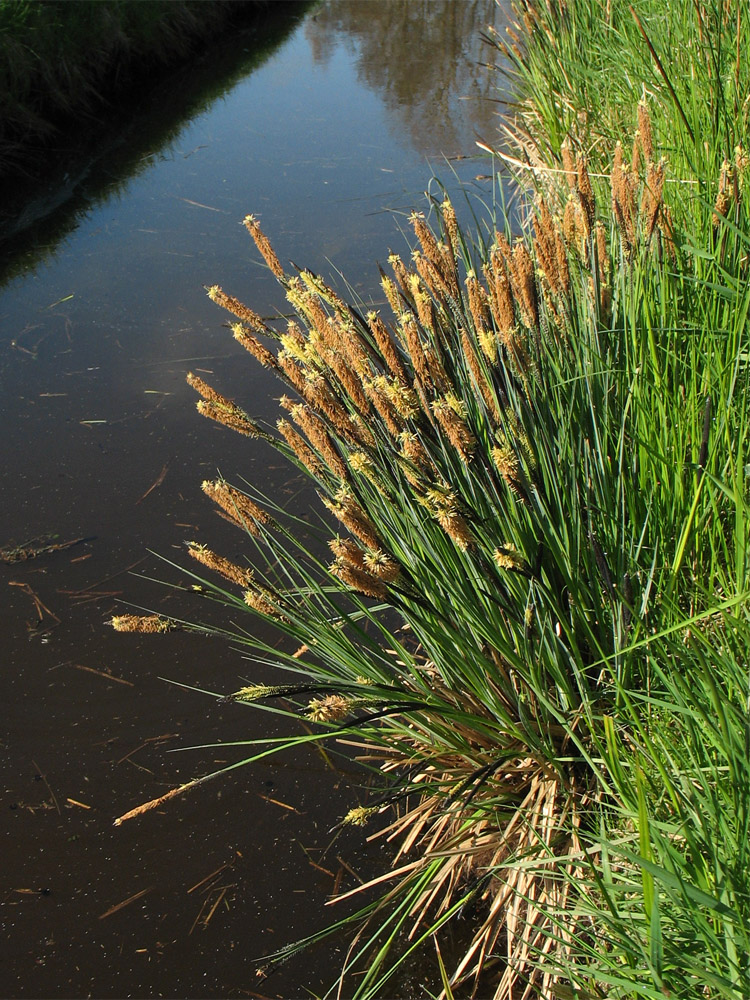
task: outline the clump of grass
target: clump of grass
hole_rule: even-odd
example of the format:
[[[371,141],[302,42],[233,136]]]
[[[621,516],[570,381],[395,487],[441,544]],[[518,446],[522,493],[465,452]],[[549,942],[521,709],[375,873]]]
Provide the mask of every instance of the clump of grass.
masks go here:
[[[316,731],[288,739],[248,741],[249,755],[232,768],[308,741],[338,740],[357,755],[379,786],[342,821],[372,827],[394,846],[394,868],[370,883],[373,896],[352,919],[355,937],[341,973],[354,997],[386,995],[417,948],[435,941],[445,995],[467,982],[497,1000],[514,997],[746,996],[750,990],[748,867],[748,500],[747,207],[727,182],[731,213],[706,198],[690,211],[659,152],[665,128],[651,129],[650,105],[643,105],[634,142],[622,125],[602,178],[593,175],[579,134],[571,134],[549,163],[539,138],[526,237],[494,229],[472,241],[459,227],[450,201],[434,206],[435,225],[414,214],[411,259],[392,257],[382,283],[391,316],[350,304],[311,271],[286,272],[254,216],[244,223],[298,316],[284,328],[273,328],[215,285],[208,294],[237,318],[235,339],[287,384],[276,435],[257,427],[263,439],[307,474],[332,518],[327,558],[272,501],[220,481],[203,487],[252,543],[252,573],[191,542],[190,554],[238,589],[201,582],[234,612],[258,615],[293,640],[286,654],[239,628],[231,636],[291,677],[277,686],[250,685],[228,696],[243,705],[284,698]],[[561,39],[576,21],[569,8],[526,3],[530,66],[548,19]],[[189,376],[214,417],[245,434],[253,421],[216,390]],[[470,906],[476,917],[461,955],[448,970],[438,941]]]

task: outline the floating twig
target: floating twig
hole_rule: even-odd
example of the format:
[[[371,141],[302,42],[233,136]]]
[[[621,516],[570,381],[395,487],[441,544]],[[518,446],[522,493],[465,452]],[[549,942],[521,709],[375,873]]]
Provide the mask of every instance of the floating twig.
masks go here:
[[[59,624],[61,620],[49,609],[43,603],[36,593],[32,589],[28,583],[16,581],[8,581],[9,585],[21,588],[27,595],[31,597],[35,605],[39,622],[43,621],[43,613],[47,613],[51,617]]]
[[[98,919],[102,920],[110,916],[139,899],[152,890],[155,886],[151,886],[136,893],[112,907],[99,916]]]
[[[162,469],[159,475],[154,482],[144,494],[140,498],[136,503],[137,504],[141,503],[151,492],[162,484],[168,470],[168,465],[165,464]]]
[[[9,564],[25,561],[50,553],[67,549],[88,540],[83,536],[70,541],[59,543],[46,542],[43,538],[27,542],[18,546],[0,548],[0,561]],[[35,545],[31,543],[35,541],[42,543]]]
[[[39,767],[39,765],[32,758],[32,762],[40,778],[44,783],[53,801],[55,808],[59,815],[61,815],[61,811],[57,799],[48,782],[46,777]]]
[[[80,670],[90,672],[105,678],[109,680],[132,687],[136,686],[132,682],[119,677],[114,676],[102,670],[79,664],[72,664],[73,667]]]

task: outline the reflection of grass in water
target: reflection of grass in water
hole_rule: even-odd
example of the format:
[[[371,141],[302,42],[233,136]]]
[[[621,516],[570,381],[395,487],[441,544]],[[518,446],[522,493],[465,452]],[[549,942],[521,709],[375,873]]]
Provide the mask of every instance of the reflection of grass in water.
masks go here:
[[[313,742],[341,742],[361,759],[373,785],[342,822],[358,826],[381,819],[380,835],[394,844],[394,867],[372,882],[360,913],[342,922],[355,933],[342,972],[352,997],[392,996],[400,969],[424,944],[442,946],[435,979],[444,978],[449,930],[468,912],[474,921],[464,951],[449,962],[452,983],[477,980],[482,997],[744,997],[750,994],[748,673],[748,422],[750,391],[745,328],[750,292],[744,276],[750,241],[742,156],[730,165],[737,185],[693,173],[691,160],[675,157],[680,185],[668,185],[645,102],[628,164],[612,143],[598,178],[573,138],[561,151],[561,169],[549,169],[540,146],[526,146],[539,185],[526,237],[512,245],[503,231],[472,243],[459,229],[450,203],[435,207],[438,236],[415,214],[411,267],[395,255],[382,287],[394,313],[389,325],[376,313],[348,304],[311,272],[287,275],[253,216],[245,223],[299,318],[275,330],[215,285],[208,294],[242,321],[233,328],[238,341],[288,385],[274,446],[309,476],[339,527],[327,561],[300,539],[295,522],[271,501],[219,481],[203,487],[246,533],[252,558],[242,567],[193,542],[189,554],[227,581],[219,586],[194,577],[229,613],[224,635],[281,671],[278,685],[249,684],[227,697],[316,724],[301,736],[247,741],[248,757],[223,771]],[[255,427],[234,404],[193,375],[204,415],[251,434]],[[257,637],[252,622],[259,617],[290,640],[286,653]],[[526,39],[532,53],[566,30],[540,2],[553,26]],[[724,200],[684,198],[697,180],[719,186]],[[132,811],[136,816],[216,775],[209,775]],[[171,622],[133,617],[126,630],[160,630]]]
[[[69,150],[58,153],[54,176],[45,176],[36,187],[31,181],[23,188],[23,201],[16,205],[17,220],[8,216],[3,220],[4,240],[13,239],[6,252],[7,263],[0,274],[2,282],[54,252],[57,245],[91,206],[126,189],[131,179],[149,168],[157,154],[163,155],[196,116],[231,89],[242,78],[268,58],[298,22],[310,4],[292,2],[281,4],[258,4],[258,23],[251,37],[244,34],[217,43],[208,59],[205,52],[191,64],[190,71],[178,74],[173,87],[161,87],[159,106],[152,101],[133,110],[132,97],[125,97],[123,106],[108,107],[106,120],[96,121],[94,108],[88,110],[86,135],[81,136],[80,121],[72,130]],[[30,7],[63,7],[64,12],[87,4],[65,3],[58,5],[31,4]],[[71,130],[64,122],[55,141],[65,148],[65,132]],[[3,168],[3,138],[0,134],[0,172]],[[135,3],[136,8],[150,8],[151,3]],[[3,213],[10,213],[11,205],[6,202]],[[167,2],[168,9],[182,5]],[[200,3],[201,10],[214,6]],[[109,6],[95,3],[97,9]],[[0,0],[0,15],[5,8]],[[27,138],[18,141],[25,147]],[[28,234],[22,231],[31,225]]]
[[[0,37],[4,54],[0,64],[0,92],[2,99],[0,122],[0,168],[8,164],[30,139],[54,132],[56,118],[62,115],[84,115],[100,105],[104,97],[128,82],[133,74],[186,57],[194,48],[197,40],[212,34],[230,15],[233,5],[221,2],[209,4],[180,0],[149,0],[148,4],[126,0],[83,0],[39,3],[28,0],[1,0],[0,5]]]

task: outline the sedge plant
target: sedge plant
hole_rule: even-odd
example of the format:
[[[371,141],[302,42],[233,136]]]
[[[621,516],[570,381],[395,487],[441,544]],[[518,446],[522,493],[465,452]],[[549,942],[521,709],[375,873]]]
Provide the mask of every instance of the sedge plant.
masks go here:
[[[258,616],[291,640],[287,653],[258,638],[252,626],[205,627],[279,669],[279,683],[213,693],[242,705],[275,705],[316,725],[297,737],[247,741],[248,753],[234,768],[313,740],[341,745],[377,777],[379,788],[344,818],[393,844],[393,868],[373,880],[350,924],[353,936],[338,988],[357,998],[393,995],[401,971],[421,946],[435,950],[445,996],[461,989],[492,997],[745,996],[748,992],[747,798],[748,390],[745,161],[738,155],[725,212],[706,198],[685,212],[683,187],[670,184],[643,104],[628,164],[623,159],[624,125],[603,177],[593,176],[579,136],[571,133],[545,173],[540,149],[525,235],[515,241],[501,228],[473,240],[460,228],[450,200],[434,206],[435,225],[413,214],[414,247],[407,262],[394,254],[382,282],[390,316],[346,301],[315,273],[285,270],[255,216],[244,223],[297,315],[285,326],[272,325],[216,285],[208,295],[232,314],[234,339],[287,385],[277,428],[265,427],[195,374],[188,375],[202,414],[279,451],[309,478],[328,513],[328,557],[272,499],[220,479],[203,483],[204,491],[247,536],[251,555],[241,567],[196,541],[188,554],[222,582],[202,581],[235,621]],[[469,907],[475,918],[459,957],[448,964],[439,942]],[[112,621],[120,630],[160,632],[184,623],[127,614]],[[121,817],[119,822],[196,786],[191,782]],[[524,4],[541,18],[556,5]],[[687,228],[701,210],[705,225]]]

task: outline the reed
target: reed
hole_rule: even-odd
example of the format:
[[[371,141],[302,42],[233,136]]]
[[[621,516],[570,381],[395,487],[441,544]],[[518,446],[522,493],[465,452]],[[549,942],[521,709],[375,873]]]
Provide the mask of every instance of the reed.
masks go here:
[[[725,169],[726,207],[711,196],[694,205],[684,191],[710,184],[689,135],[700,134],[686,97],[668,87],[673,126],[647,102],[599,117],[570,83],[586,76],[579,33],[590,26],[595,41],[627,19],[622,3],[572,5],[523,0],[515,59],[528,93],[554,59],[561,67],[525,110],[517,140],[534,167],[526,237],[493,228],[489,239],[469,239],[449,202],[435,208],[435,227],[415,214],[412,269],[395,256],[383,283],[392,317],[347,304],[318,278],[286,274],[255,217],[245,224],[300,316],[280,341],[275,366],[298,396],[281,401],[292,417],[264,439],[309,476],[344,535],[330,539],[330,565],[300,537],[280,510],[274,522],[253,499],[221,482],[206,490],[251,538],[256,572],[243,597],[203,581],[233,611],[259,615],[291,640],[288,654],[258,638],[252,628],[222,631],[299,681],[228,696],[243,705],[283,696],[314,733],[275,741],[249,741],[245,764],[309,741],[344,743],[370,775],[370,797],[341,820],[371,828],[394,847],[393,867],[372,881],[360,911],[330,928],[349,926],[353,938],[336,988],[355,998],[395,995],[401,971],[421,947],[437,948],[436,988],[505,1000],[556,997],[744,997],[750,994],[748,651],[748,428],[750,370],[745,330],[750,298],[746,269],[750,227],[744,199]],[[644,11],[618,37],[647,47],[650,80],[678,77],[664,55],[653,71],[658,36]],[[577,116],[563,137],[550,118],[565,104],[589,112],[584,125],[600,131],[595,164]],[[452,965],[439,944],[469,911],[474,916]],[[723,28],[723,3],[699,22],[707,56]],[[363,389],[365,400],[351,392],[329,345],[334,336]],[[309,940],[281,950],[281,960]]]

